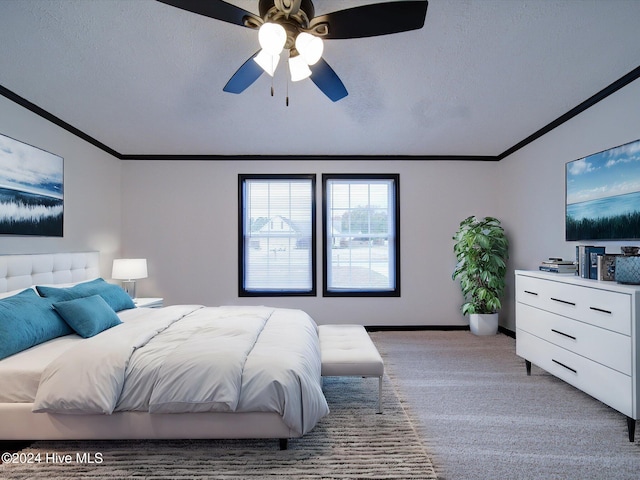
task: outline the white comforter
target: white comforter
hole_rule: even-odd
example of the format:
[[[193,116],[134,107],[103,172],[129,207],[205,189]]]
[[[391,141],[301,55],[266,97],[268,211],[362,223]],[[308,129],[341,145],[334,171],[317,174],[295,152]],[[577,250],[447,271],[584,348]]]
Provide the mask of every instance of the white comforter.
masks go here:
[[[34,404],[34,412],[77,414],[110,414],[116,411],[148,411],[152,413],[217,412],[277,412],[294,432],[301,435],[311,430],[320,418],[328,414],[328,407],[321,388],[319,347],[315,322],[301,310],[258,307],[205,307],[194,305],[181,305],[155,309],[140,309],[144,313],[82,342],[53,361],[43,372]]]

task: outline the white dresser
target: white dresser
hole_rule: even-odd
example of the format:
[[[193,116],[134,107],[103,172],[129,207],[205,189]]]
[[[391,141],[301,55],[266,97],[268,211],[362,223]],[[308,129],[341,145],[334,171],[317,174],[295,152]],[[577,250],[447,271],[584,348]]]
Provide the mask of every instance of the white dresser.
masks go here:
[[[527,374],[531,374],[531,362],[626,415],[630,441],[634,441],[635,424],[640,412],[639,398],[640,394],[637,319],[640,306],[640,287],[580,278],[574,275],[517,270],[516,275],[516,353],[526,361]]]

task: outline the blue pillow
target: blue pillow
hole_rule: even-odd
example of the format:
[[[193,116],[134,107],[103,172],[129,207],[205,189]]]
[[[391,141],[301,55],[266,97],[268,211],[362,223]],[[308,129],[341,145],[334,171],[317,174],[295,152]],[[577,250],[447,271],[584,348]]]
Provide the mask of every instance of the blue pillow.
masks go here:
[[[4,358],[49,340],[73,333],[73,331],[69,326],[53,309],[51,300],[39,297],[33,289],[27,289],[15,295],[0,300],[0,359]]]
[[[53,303],[53,306],[58,313],[69,325],[77,333],[84,338],[89,338],[105,330],[122,323],[115,312],[100,295],[94,295],[92,296],[79,298],[72,300]]]
[[[38,293],[42,296],[50,299],[54,302],[59,302],[96,295],[100,295],[115,312],[127,309],[135,308],[135,304],[131,298],[120,286],[107,283],[102,277],[88,282],[81,283],[69,288],[61,288],[41,286],[36,286]]]

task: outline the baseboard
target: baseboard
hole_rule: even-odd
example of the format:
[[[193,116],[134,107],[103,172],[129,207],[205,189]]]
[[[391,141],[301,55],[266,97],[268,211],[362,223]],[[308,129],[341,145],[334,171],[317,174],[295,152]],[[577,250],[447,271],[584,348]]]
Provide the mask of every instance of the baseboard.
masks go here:
[[[516,336],[515,332],[504,327],[500,326],[499,325],[498,331],[510,337],[515,339],[516,337]]]
[[[382,326],[376,325],[374,326],[365,326],[365,328],[368,332],[385,331],[429,331],[427,330],[436,331],[469,331],[469,326],[432,325],[386,325]],[[515,339],[515,332],[499,325],[498,332]]]
[[[469,326],[431,325],[375,325],[373,326],[365,326],[365,328],[368,332],[381,331],[415,331],[428,330],[445,331],[458,330],[462,331],[470,329]]]

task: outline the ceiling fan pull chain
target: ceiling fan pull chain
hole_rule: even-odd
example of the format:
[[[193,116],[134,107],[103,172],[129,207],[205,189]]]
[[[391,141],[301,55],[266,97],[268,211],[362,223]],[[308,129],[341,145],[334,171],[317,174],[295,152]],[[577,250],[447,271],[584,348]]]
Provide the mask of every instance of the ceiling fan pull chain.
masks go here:
[[[273,98],[274,94],[274,76],[276,75],[271,75],[271,95]],[[273,71],[275,71],[275,66],[273,66]],[[274,63],[273,57],[272,59],[272,63]]]
[[[286,84],[286,103],[285,101],[287,108],[289,105],[289,81],[287,77]]]
[[[289,73],[289,75],[285,75],[286,81],[286,103],[285,101],[287,108],[289,105],[289,83],[290,71],[290,67],[288,67]],[[287,64],[288,66],[288,61]]]

